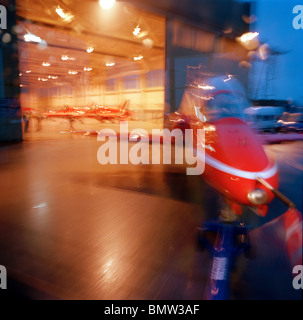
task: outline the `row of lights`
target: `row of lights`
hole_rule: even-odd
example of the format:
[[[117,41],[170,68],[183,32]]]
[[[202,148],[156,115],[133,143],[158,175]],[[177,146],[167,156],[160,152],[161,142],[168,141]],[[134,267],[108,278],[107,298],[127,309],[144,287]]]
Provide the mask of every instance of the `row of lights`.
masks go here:
[[[75,17],[69,12],[64,11],[59,5],[55,11],[65,22],[71,22]],[[24,39],[26,42],[41,43],[44,41],[41,38],[31,33],[24,34]],[[99,5],[104,9],[109,9],[113,7],[115,0],[99,0]],[[139,36],[141,31],[139,24],[134,28],[133,35],[135,36]],[[61,58],[62,61],[72,61],[76,59],[67,55],[62,55]],[[47,78],[38,78],[39,81],[48,81],[48,79],[54,79],[58,77],[50,76]],[[93,53],[94,49],[93,45],[86,48],[87,53]],[[139,61],[143,59],[143,55],[139,55],[132,58],[135,61]],[[78,71],[69,70],[67,74],[74,75],[78,74]],[[41,65],[45,67],[50,67],[51,65],[49,62],[45,61]],[[107,67],[111,67],[115,65],[115,62],[107,62],[106,65]],[[84,67],[83,70],[86,72],[92,71],[92,68],[88,67]],[[29,70],[25,73],[30,73],[31,71]]]
[[[69,12],[65,12],[59,5],[55,10],[57,14],[66,22],[71,22],[74,18],[74,16]]]
[[[24,38],[26,42],[40,43],[42,42],[41,38],[29,33],[28,33],[24,35]],[[62,61],[73,61],[76,59],[67,55],[62,55],[61,58]],[[143,55],[140,55],[133,57],[134,62],[135,61],[139,61],[143,59]],[[92,47],[88,47],[86,51],[91,54],[94,50],[94,48]],[[45,67],[49,67],[50,65],[50,63],[48,62],[44,62],[41,64]],[[111,66],[115,65],[115,63],[107,63],[106,66]],[[149,39],[144,39],[147,40]]]
[[[24,35],[24,38],[27,43],[28,42],[40,43],[42,41],[40,37],[34,35],[29,33],[28,33]],[[67,55],[62,55],[61,58],[62,61],[72,61],[76,60],[76,59]],[[144,57],[141,55],[134,57],[133,60],[138,61],[142,59]],[[94,51],[94,47],[90,46],[91,47],[88,47],[86,51],[89,53],[91,53]],[[52,65],[48,62],[44,62],[43,61],[42,66],[46,67],[50,67],[48,66]],[[109,62],[105,64],[108,67],[113,66],[116,64],[113,62]],[[86,71],[92,71],[90,70],[83,70]]]
[[[115,0],[99,0],[99,4],[103,9],[107,10],[111,8],[112,8],[115,3]]]
[[[58,5],[56,9],[55,10],[56,12],[63,20],[64,21],[68,23],[74,20],[74,15],[71,13],[66,11]],[[115,0],[99,0],[99,4],[102,8],[106,10],[112,8],[115,2]]]
[[[58,79],[58,76],[54,76],[50,75],[46,78],[42,78],[40,77],[39,76],[38,81],[42,81],[45,82],[49,80],[54,80]],[[68,73],[70,75],[76,75],[80,72],[73,70],[69,70]],[[82,69],[86,72],[89,72],[93,70],[91,67],[85,67]],[[24,71],[26,72],[24,73],[28,74],[32,72],[31,70]],[[19,73],[20,78],[22,75],[23,77],[23,73]]]
[[[59,5],[56,10],[57,14],[66,22],[70,22],[74,17],[71,13],[67,12],[65,12]],[[116,1],[114,0],[99,0],[99,4],[103,9],[107,10],[111,8],[112,8]],[[133,36],[143,36],[146,34],[141,32],[141,28],[139,24],[134,28],[133,32]],[[143,42],[146,47],[150,47],[154,44],[153,43],[151,39],[144,39]],[[94,47],[93,46],[89,46],[86,50],[88,53],[92,53],[94,51]],[[144,56],[140,55],[133,58],[134,61],[140,61],[143,57]],[[106,64],[107,67],[112,66],[116,64],[111,62]],[[67,59],[64,60],[68,60],[68,57]]]
[[[29,32],[24,35],[24,39],[26,42],[37,43],[42,43],[43,40],[39,37]],[[75,58],[72,58],[66,55],[62,55],[61,58],[61,60],[65,61],[68,60],[75,60]],[[88,53],[92,53],[94,51],[94,47],[91,46],[86,49],[86,50]]]
[[[140,56],[136,56],[132,59],[136,61],[137,61],[142,59],[143,57],[143,55],[138,55]],[[66,56],[63,57],[62,55],[61,59],[64,60],[74,60],[74,58],[70,58]],[[110,62],[106,63],[106,66],[114,66],[115,64],[115,62]],[[91,51],[92,53],[94,49],[93,47],[89,47],[87,50],[87,52],[91,53]]]

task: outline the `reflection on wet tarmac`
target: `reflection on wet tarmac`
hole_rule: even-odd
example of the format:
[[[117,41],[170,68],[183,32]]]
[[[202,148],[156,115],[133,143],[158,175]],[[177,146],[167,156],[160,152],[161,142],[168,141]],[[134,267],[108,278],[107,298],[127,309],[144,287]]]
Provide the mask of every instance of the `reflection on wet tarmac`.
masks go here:
[[[200,177],[185,175],[181,167],[170,167],[161,165],[141,166],[128,165],[120,166],[102,166],[97,162],[96,155],[99,145],[94,138],[79,139],[63,139],[59,141],[26,142],[0,149],[1,168],[0,221],[0,264],[6,266],[9,275],[8,286],[11,292],[34,299],[202,299],[208,275],[209,258],[207,253],[197,252],[194,234],[196,227],[202,222],[214,215],[216,196],[204,183]],[[234,299],[258,298],[263,273],[268,274],[273,262],[286,260],[276,251],[269,261],[262,261],[265,270],[252,270],[248,278],[245,272],[250,266],[248,262],[240,262],[232,283]],[[268,298],[296,297],[296,293],[290,288],[276,291],[274,286],[267,291]],[[279,277],[283,286],[288,280],[285,262],[276,275],[274,271],[272,281]],[[293,179],[299,177],[295,171]]]

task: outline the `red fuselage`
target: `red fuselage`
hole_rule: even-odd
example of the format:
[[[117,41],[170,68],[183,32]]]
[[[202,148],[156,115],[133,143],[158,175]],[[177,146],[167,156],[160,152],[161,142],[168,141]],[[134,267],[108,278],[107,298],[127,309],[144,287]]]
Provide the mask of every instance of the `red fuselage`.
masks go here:
[[[171,117],[170,125],[170,130],[177,128],[184,130],[189,129],[193,129],[195,133],[197,129],[204,129],[205,135],[205,141],[202,142],[205,148],[205,169],[202,177],[226,199],[233,207],[236,213],[241,214],[242,210],[240,208],[241,205],[256,207],[258,215],[265,216],[267,212],[267,205],[274,199],[274,194],[257,181],[257,178],[263,178],[275,188],[278,186],[278,173],[276,165],[266,154],[262,145],[254,131],[242,120],[234,117],[222,118],[211,123],[208,122],[204,123],[193,117],[189,117],[176,111]],[[265,190],[267,201],[261,205],[252,204],[247,194],[257,189]],[[197,135],[194,135],[197,140]]]
[[[223,118],[210,125],[204,125],[206,146],[205,153],[205,166],[204,178],[225,197],[231,201],[245,205],[251,205],[248,197],[248,193],[256,189],[261,189],[267,192],[268,199],[267,204],[273,199],[274,195],[259,183],[255,178],[260,177],[264,179],[276,188],[278,184],[278,178],[277,169],[275,163],[269,159],[253,131],[242,120],[235,118]]]

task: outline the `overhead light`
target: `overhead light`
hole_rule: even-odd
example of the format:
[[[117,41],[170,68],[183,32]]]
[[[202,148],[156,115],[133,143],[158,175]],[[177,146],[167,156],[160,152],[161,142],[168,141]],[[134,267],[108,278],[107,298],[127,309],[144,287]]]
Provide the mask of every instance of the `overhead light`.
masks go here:
[[[70,57],[67,55],[62,55],[61,58],[62,61],[75,60],[75,58],[71,57]]]
[[[259,34],[258,32],[249,32],[244,34],[240,37],[240,41],[245,43],[246,42],[250,41],[256,38]]]
[[[141,31],[141,29],[139,25],[138,25],[134,28],[133,33],[133,35],[139,38],[143,38],[147,36],[148,34],[148,32],[146,31]]]
[[[115,65],[115,62],[107,62],[106,65],[107,67],[111,67]]]
[[[48,62],[44,62],[43,61],[42,66],[47,67],[49,67],[51,64]]]
[[[106,10],[112,8],[115,2],[115,0],[99,0],[99,4],[102,8]]]
[[[33,34],[29,33],[28,33],[24,35],[24,40],[27,42],[41,43],[42,39],[41,41],[41,38]]]
[[[28,74],[32,72],[31,70],[27,70],[26,73]]]
[[[64,21],[68,22],[72,21],[74,17],[70,12],[66,12],[59,6],[58,6],[55,11],[56,11],[56,12]]]
[[[248,33],[244,33],[241,37],[238,37],[237,40],[248,50],[254,50],[259,46],[259,42],[258,38],[259,34],[258,32],[246,32]]]
[[[92,69],[91,67],[90,67],[84,67],[83,70],[88,72],[93,70]]]
[[[143,55],[140,55],[133,58],[135,61],[141,61],[139,60],[143,59]]]
[[[75,75],[79,73],[76,71],[71,71],[71,69],[68,73],[71,75]]]
[[[92,53],[94,51],[94,47],[88,47],[86,51],[89,53]]]
[[[58,76],[53,76],[49,75],[48,78],[49,79],[53,79],[54,80],[58,78]]]
[[[38,78],[38,82],[39,81],[45,82],[49,80],[46,78]]]
[[[133,31],[133,35],[135,36],[139,35],[139,34],[141,30],[141,29],[138,24],[134,29]]]

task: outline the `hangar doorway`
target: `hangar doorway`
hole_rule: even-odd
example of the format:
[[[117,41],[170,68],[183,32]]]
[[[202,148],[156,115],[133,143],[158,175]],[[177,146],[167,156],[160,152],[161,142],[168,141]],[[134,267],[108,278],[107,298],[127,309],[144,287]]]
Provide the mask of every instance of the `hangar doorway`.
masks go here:
[[[103,9],[97,1],[42,1],[26,0],[17,2],[17,27],[21,94],[20,97],[24,123],[24,138],[49,137],[59,136],[63,133],[76,132],[89,132],[101,130],[108,123],[112,124],[122,120],[137,122],[136,127],[151,126],[158,121],[157,127],[162,124],[164,109],[165,47],[165,18],[139,9],[129,3],[117,2],[108,10]]]

